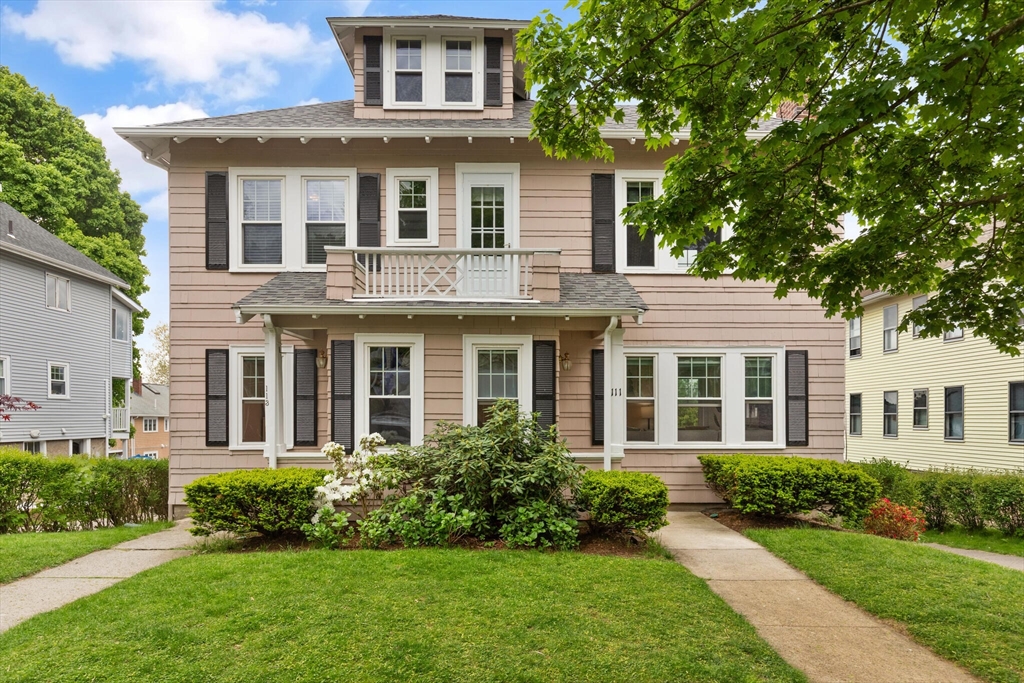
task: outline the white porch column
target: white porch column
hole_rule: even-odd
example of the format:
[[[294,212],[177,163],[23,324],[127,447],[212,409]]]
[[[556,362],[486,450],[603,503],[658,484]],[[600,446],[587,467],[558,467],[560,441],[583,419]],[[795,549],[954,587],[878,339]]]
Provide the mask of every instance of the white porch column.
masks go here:
[[[624,329],[617,326],[613,328],[606,329],[604,342],[605,364],[604,470],[612,470],[612,455],[619,456],[623,454],[625,415],[625,362],[623,348]]]
[[[277,468],[277,455],[285,452],[284,416],[283,409],[283,379],[280,329],[274,326],[271,316],[264,314],[264,338],[265,342],[264,355],[265,389],[265,437],[264,454],[267,459],[269,468],[273,469]]]

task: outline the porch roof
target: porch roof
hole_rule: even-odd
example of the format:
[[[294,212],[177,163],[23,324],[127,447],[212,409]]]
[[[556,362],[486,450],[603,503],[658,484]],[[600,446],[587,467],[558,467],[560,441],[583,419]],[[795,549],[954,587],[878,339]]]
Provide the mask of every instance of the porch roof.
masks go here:
[[[371,311],[403,313],[411,309],[423,314],[455,314],[464,311],[477,314],[556,315],[640,315],[649,308],[624,275],[612,273],[559,273],[560,300],[556,302],[505,300],[480,301],[457,299],[390,299],[370,298],[355,300],[327,299],[326,272],[285,272],[279,274],[238,301],[233,307],[244,314],[281,313],[303,313],[354,314]]]

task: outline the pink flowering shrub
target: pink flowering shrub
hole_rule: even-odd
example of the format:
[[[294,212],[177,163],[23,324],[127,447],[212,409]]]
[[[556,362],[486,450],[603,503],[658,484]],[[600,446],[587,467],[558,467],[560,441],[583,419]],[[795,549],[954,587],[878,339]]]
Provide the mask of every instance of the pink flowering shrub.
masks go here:
[[[867,533],[898,540],[918,541],[920,534],[925,531],[926,525],[923,515],[919,509],[892,502],[887,498],[883,498],[874,505],[864,519],[864,528]]]

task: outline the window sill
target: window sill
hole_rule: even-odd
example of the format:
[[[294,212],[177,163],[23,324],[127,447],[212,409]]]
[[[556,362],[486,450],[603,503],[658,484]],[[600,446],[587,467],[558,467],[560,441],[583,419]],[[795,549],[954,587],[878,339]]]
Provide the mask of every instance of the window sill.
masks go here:
[[[944,442],[960,443],[964,443],[964,438],[962,438],[944,437]]]
[[[892,349],[884,350],[883,348],[883,354],[893,354],[898,352],[898,348],[896,349]]]
[[[47,398],[51,400],[69,400],[71,396],[67,395],[48,395]]]
[[[857,359],[862,358],[862,354],[860,353],[856,353],[858,354],[850,354],[849,357],[851,359]]]
[[[862,433],[848,433],[848,436],[853,437],[860,438],[862,437]]]
[[[626,442],[621,446],[626,450],[673,450],[677,451],[726,450],[778,450],[786,448],[785,444],[773,443],[740,443],[736,444],[720,443],[688,445]]]

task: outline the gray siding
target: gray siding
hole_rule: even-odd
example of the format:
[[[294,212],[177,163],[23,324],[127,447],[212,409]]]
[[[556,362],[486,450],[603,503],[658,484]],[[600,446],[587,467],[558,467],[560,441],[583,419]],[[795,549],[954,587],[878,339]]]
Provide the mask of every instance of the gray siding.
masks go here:
[[[112,342],[110,322],[112,299],[109,285],[96,282],[5,253],[0,253],[0,355],[10,357],[10,394],[40,405],[38,411],[14,413],[9,422],[0,423],[0,442],[31,441],[30,430],[40,430],[39,440],[95,438],[107,436],[107,424],[103,416],[109,412],[110,400]],[[71,279],[70,312],[46,309],[45,275],[48,271]],[[69,399],[48,399],[48,361],[69,364]],[[130,343],[122,344],[128,347],[128,374],[122,375],[130,378]]]

